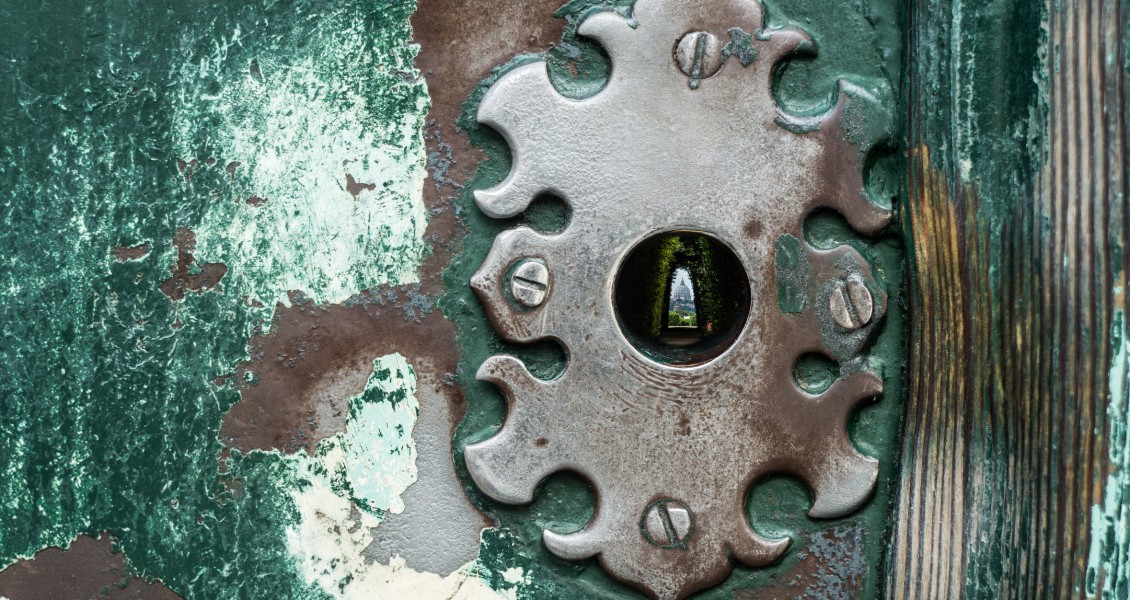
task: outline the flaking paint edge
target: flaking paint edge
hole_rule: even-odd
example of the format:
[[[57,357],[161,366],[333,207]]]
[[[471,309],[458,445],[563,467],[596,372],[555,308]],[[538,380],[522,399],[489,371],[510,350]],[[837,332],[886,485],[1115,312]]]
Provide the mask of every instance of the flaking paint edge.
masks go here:
[[[426,250],[423,238],[427,220],[422,191],[427,176],[423,129],[430,104],[424,81],[410,66],[359,64],[356,76],[364,76],[364,69],[380,68],[408,73],[405,83],[418,93],[414,109],[377,128],[366,116],[365,97],[347,93],[347,102],[331,102],[325,93],[336,85],[323,74],[335,72],[318,63],[329,52],[361,52],[361,32],[351,37],[347,25],[330,48],[314,49],[287,65],[261,64],[258,73],[231,74],[220,67],[229,47],[239,43],[244,33],[237,29],[221,40],[196,73],[182,72],[182,82],[209,75],[224,82],[220,93],[208,99],[222,126],[211,131],[231,168],[236,201],[211,207],[197,228],[197,256],[202,261],[223,261],[231,269],[225,284],[264,304],[267,324],[276,304],[290,305],[290,292],[298,292],[317,303],[341,303],[365,289],[418,282],[417,269]],[[521,568],[508,570],[497,592],[475,573],[482,568],[473,561],[446,577],[409,568],[399,556],[384,565],[362,555],[385,514],[404,511],[403,493],[417,478],[412,430],[418,414],[414,374],[401,354],[378,357],[364,392],[351,400],[345,431],[321,441],[313,456],[275,454],[302,484],[288,491],[299,518],[286,528],[286,545],[305,582],[332,597],[347,599],[406,594],[474,600],[515,597],[523,580]],[[174,124],[178,149],[187,156],[198,130],[192,114],[182,113]],[[406,391],[403,410],[371,399]],[[357,192],[348,188],[347,179],[374,183]],[[238,201],[244,196],[266,199],[257,205]],[[188,85],[178,106],[187,106]],[[278,77],[267,87],[266,76]]]
[[[1087,597],[1094,598],[1098,593],[1099,581],[1102,581],[1102,598],[1116,597],[1117,590],[1125,592],[1130,583],[1130,503],[1130,431],[1128,425],[1130,390],[1130,339],[1124,311],[1114,312],[1111,335],[1112,359],[1108,377],[1109,399],[1107,408],[1109,449],[1109,456],[1112,468],[1105,481],[1103,502],[1091,507],[1092,526],[1087,568]],[[1115,288],[1115,298],[1123,298],[1124,288]]]
[[[378,597],[416,597],[479,600],[513,597],[514,589],[502,596],[473,573],[473,561],[446,577],[430,572],[413,570],[399,557],[394,557],[386,564],[369,560],[363,552],[373,540],[373,532],[387,513],[399,513],[405,508],[401,495],[417,478],[415,446],[411,436],[418,413],[415,373],[400,353],[377,358],[365,391],[351,400],[345,431],[321,441],[311,457],[301,453],[285,457],[298,480],[306,482],[289,492],[300,518],[286,530],[287,548],[307,582],[334,598],[348,600]]]

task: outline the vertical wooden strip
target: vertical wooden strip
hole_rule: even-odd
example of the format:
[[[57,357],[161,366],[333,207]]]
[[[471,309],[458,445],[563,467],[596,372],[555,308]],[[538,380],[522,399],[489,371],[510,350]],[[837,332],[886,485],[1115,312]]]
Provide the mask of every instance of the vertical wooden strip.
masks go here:
[[[1130,511],[1130,464],[1119,449],[1128,437],[1115,423],[1127,423],[1129,405],[1110,405],[1128,384],[1111,378],[1125,370],[1126,355],[1112,353],[1112,338],[1127,312],[1127,173],[1127,9],[1125,0],[1046,0],[1042,24],[1022,20],[1031,6],[1023,1],[918,0],[909,12],[906,56],[908,157],[903,217],[912,250],[911,337],[902,475],[893,523],[885,593],[888,598],[1032,598],[1117,597],[1130,591],[1130,533],[1118,531],[1110,511]],[[1013,71],[1016,63],[1035,65],[1030,75],[1041,83],[1027,99],[1010,96],[1010,85],[1028,83]],[[1043,40],[1012,57],[996,39]],[[1028,102],[1028,118],[1013,110],[995,121],[990,113],[1006,102]]]

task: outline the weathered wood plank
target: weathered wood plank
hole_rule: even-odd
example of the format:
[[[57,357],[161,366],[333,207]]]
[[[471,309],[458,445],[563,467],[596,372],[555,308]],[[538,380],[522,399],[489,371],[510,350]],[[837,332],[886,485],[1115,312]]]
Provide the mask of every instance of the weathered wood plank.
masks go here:
[[[909,17],[907,185],[901,219],[913,249],[912,340],[901,481],[888,558],[886,597],[1068,598],[1073,597],[1124,597],[1127,592],[1127,494],[1125,333],[1128,220],[1127,197],[1128,4],[1119,0],[1050,1],[1042,8],[1034,3],[925,0],[916,3]]]

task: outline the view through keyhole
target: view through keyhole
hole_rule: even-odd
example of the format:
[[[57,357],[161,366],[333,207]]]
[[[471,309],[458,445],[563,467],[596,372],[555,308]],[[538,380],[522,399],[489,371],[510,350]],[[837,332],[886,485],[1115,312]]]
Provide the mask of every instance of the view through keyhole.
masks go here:
[[[750,289],[748,277],[738,258],[728,246],[709,234],[695,231],[670,231],[648,237],[633,248],[622,263],[614,283],[614,300],[618,323],[628,341],[646,356],[660,363],[685,366],[707,362],[723,353],[738,337],[750,311]]]

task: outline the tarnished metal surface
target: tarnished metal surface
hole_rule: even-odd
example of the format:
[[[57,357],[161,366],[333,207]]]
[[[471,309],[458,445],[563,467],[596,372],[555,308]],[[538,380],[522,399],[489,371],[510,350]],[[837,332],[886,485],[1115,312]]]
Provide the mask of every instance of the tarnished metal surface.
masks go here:
[[[607,87],[587,99],[570,100],[555,92],[540,61],[516,68],[498,81],[484,99],[477,118],[502,133],[515,155],[511,174],[500,186],[475,194],[482,211],[501,219],[521,213],[537,194],[550,191],[568,201],[574,211],[568,228],[552,236],[521,227],[500,234],[472,284],[500,335],[514,342],[554,339],[566,347],[570,362],[557,380],[539,381],[515,357],[493,356],[481,366],[478,376],[499,386],[510,402],[508,419],[497,436],[466,448],[470,475],[485,493],[507,503],[528,503],[542,478],[559,470],[575,470],[591,481],[599,495],[596,517],[577,533],[544,532],[545,545],[560,557],[576,560],[596,556],[609,573],[660,598],[682,597],[721,581],[731,570],[731,558],[752,567],[770,563],[786,550],[788,539],[764,539],[751,528],[743,506],[751,484],[771,473],[795,474],[815,492],[810,517],[837,517],[854,511],[869,498],[875,482],[878,462],[855,452],[845,432],[847,417],[858,401],[881,393],[880,379],[856,366],[820,394],[804,393],[790,375],[798,357],[814,352],[845,362],[856,356],[881,320],[887,301],[862,257],[847,245],[824,250],[805,245],[799,258],[807,273],[797,287],[807,309],[785,312],[778,306],[777,279],[796,275],[776,272],[774,253],[778,237],[804,238],[804,219],[820,206],[840,212],[855,230],[872,235],[887,225],[890,214],[864,199],[858,153],[839,128],[844,98],[826,115],[802,120],[782,112],[768,91],[775,62],[811,41],[800,30],[764,30],[758,1],[724,0],[702,7],[665,0],[639,0],[631,22],[614,13],[596,13],[578,31],[601,42],[614,65]],[[633,246],[654,233],[675,230],[706,231],[735,251],[750,276],[752,311],[734,346],[708,363],[679,368],[653,362],[630,345],[617,326],[611,288],[620,262]],[[555,282],[535,308],[517,307],[508,296],[514,263],[527,257],[543,260]],[[828,295],[849,280],[860,282],[873,300],[868,321],[850,332],[833,324]],[[700,63],[711,44],[696,42],[695,58],[680,61],[679,41],[690,32],[706,32],[718,39],[730,36],[723,65],[707,79]]]

